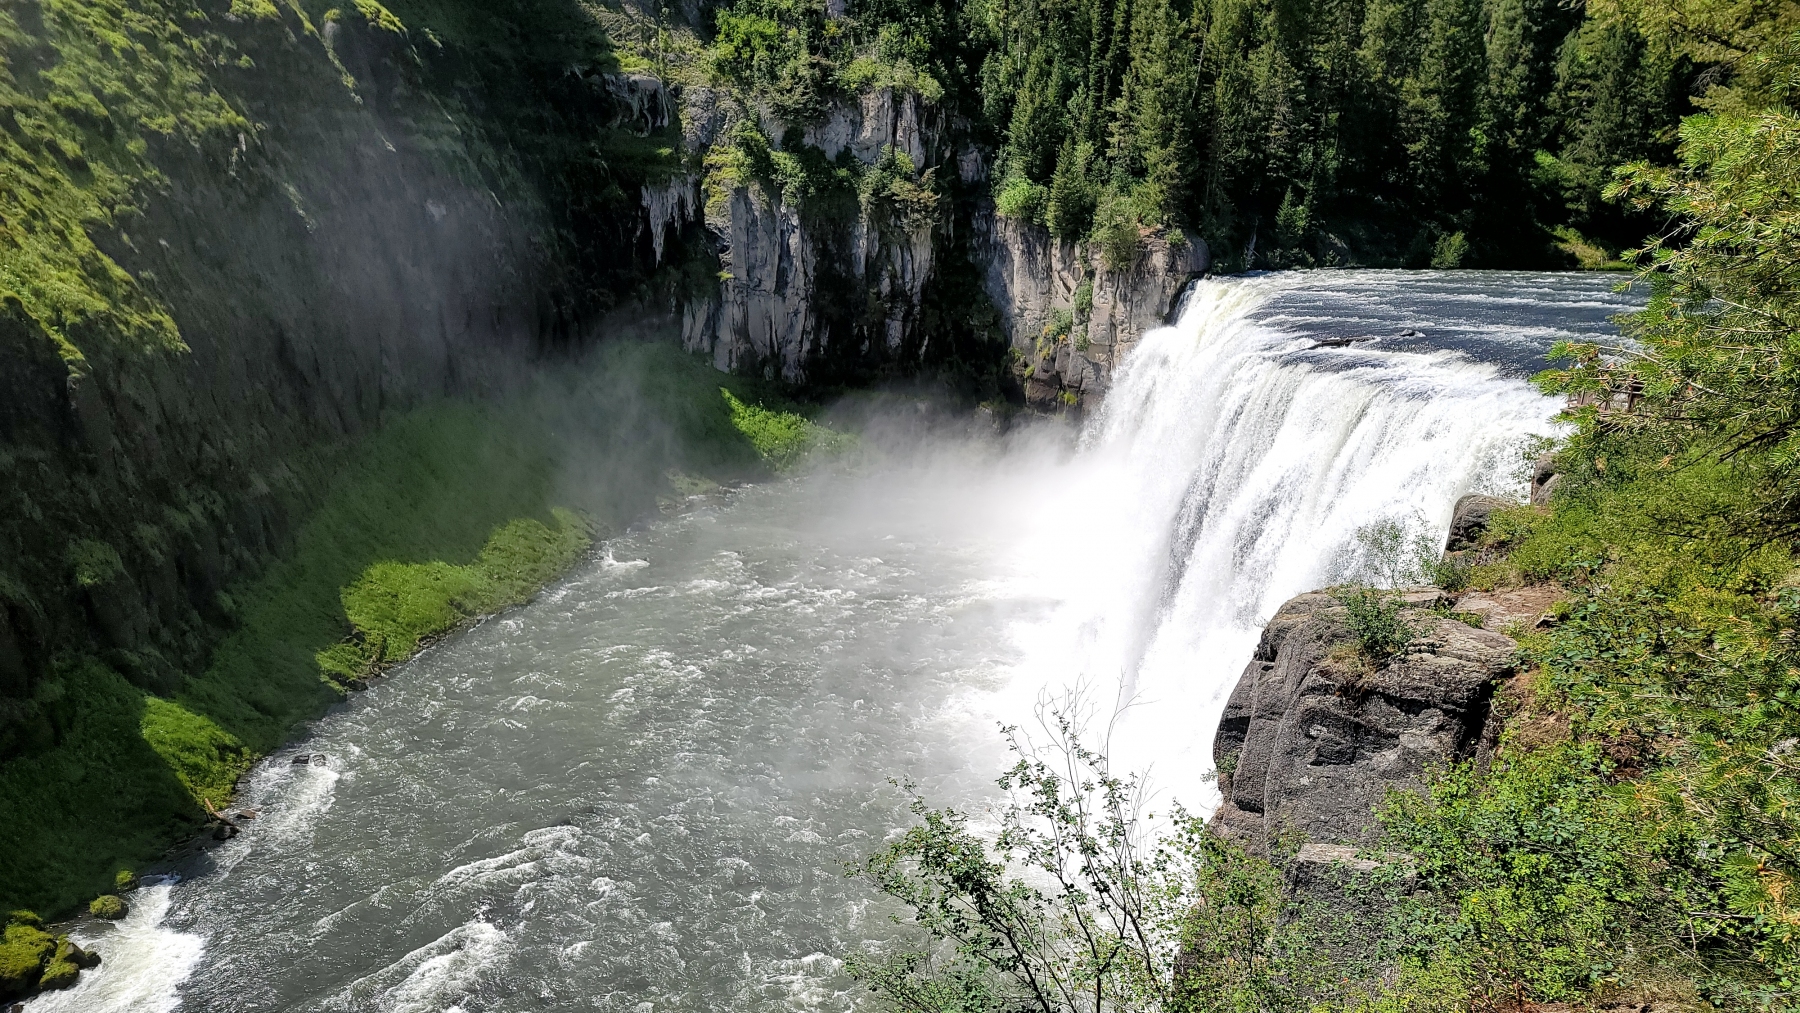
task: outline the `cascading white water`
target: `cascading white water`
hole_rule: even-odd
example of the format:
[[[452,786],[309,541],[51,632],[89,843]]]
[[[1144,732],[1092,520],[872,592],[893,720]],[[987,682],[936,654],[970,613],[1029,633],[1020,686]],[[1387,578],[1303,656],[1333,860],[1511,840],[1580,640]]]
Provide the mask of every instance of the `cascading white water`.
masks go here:
[[[1267,312],[1274,299],[1321,283],[1321,276],[1290,274],[1199,282],[1190,292],[1177,325],[1150,332],[1124,362],[1102,411],[1084,433],[1084,451],[1034,517],[1027,553],[1056,547],[1033,578],[1059,605],[1017,630],[1023,653],[1003,714],[1018,722],[1031,695],[1085,682],[1091,704],[1118,709],[1108,745],[1116,769],[1140,772],[1191,809],[1211,810],[1216,795],[1204,781],[1215,723],[1268,618],[1288,597],[1344,579],[1357,549],[1357,528],[1385,519],[1396,519],[1424,537],[1443,538],[1457,497],[1472,491],[1521,494],[1521,452],[1531,437],[1548,434],[1557,405],[1499,367],[1453,349],[1399,350],[1357,342],[1325,348],[1290,316]]]

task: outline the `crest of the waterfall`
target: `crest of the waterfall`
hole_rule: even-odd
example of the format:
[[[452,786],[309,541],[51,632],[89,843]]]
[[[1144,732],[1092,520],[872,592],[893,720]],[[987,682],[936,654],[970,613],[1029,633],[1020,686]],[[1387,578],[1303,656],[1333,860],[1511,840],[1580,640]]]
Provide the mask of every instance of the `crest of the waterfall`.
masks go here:
[[[1287,274],[1199,281],[1188,294],[1178,324],[1149,332],[1122,365],[1102,411],[1083,434],[1082,449],[1047,501],[1034,511],[1024,549],[1044,610],[1015,630],[1022,656],[1001,709],[1017,721],[1036,698],[1079,685],[1094,712],[1089,735],[1105,739],[1116,769],[1145,772],[1162,793],[1203,812],[1216,804],[1216,792],[1205,780],[1216,721],[1268,618],[1287,597],[1342,580],[1360,527],[1393,518],[1425,537],[1443,538],[1455,499],[1471,490],[1514,493],[1521,447],[1533,436],[1550,433],[1555,405],[1522,381],[1454,349],[1383,350],[1379,341],[1320,343],[1307,326],[1267,310],[1285,292],[1322,283],[1323,274]]]

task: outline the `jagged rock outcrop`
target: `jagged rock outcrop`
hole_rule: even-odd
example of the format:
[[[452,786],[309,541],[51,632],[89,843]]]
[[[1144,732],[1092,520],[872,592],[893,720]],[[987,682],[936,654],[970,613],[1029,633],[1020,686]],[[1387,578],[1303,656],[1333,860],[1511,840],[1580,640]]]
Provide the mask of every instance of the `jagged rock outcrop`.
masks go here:
[[[1030,403],[1043,407],[1093,403],[1104,393],[1114,367],[1143,332],[1165,322],[1183,288],[1209,266],[1204,242],[1148,236],[1130,265],[1112,269],[1084,244],[1054,239],[1040,226],[997,215],[989,204],[969,222],[949,213],[942,199],[936,212],[894,208],[864,193],[857,214],[838,220],[802,212],[760,182],[686,176],[643,190],[642,201],[655,258],[661,262],[667,236],[703,221],[721,265],[718,289],[681,305],[683,341],[688,349],[707,355],[719,368],[797,380],[819,379],[821,362],[905,363],[923,355],[932,336],[923,332],[921,308],[927,285],[937,270],[975,270],[1015,351],[1016,372]],[[738,123],[752,123],[775,151],[791,143],[816,150],[832,163],[847,155],[865,171],[893,153],[920,189],[943,195],[952,181],[978,193],[988,186],[986,154],[977,146],[955,143],[944,115],[916,93],[883,87],[831,105],[818,120],[795,131],[767,109],[755,109],[717,88],[689,87],[680,96],[683,144],[697,160],[729,140]],[[943,263],[942,247],[956,229],[969,229],[968,262]],[[1061,314],[1071,326],[1045,330]]]
[[[1357,654],[1345,607],[1329,593],[1312,591],[1286,603],[1269,623],[1223,714],[1213,747],[1224,800],[1214,819],[1217,829],[1257,850],[1265,850],[1273,837],[1291,832],[1317,844],[1368,845],[1378,836],[1373,815],[1390,787],[1411,785],[1427,765],[1472,756],[1482,738],[1493,688],[1509,672],[1516,644],[1501,634],[1471,626],[1429,608],[1446,597],[1431,587],[1407,592],[1400,616],[1416,633],[1403,653],[1383,664],[1371,665]]]
[[[1114,270],[1084,244],[1056,239],[1040,226],[992,213],[976,222],[976,248],[986,292],[994,303],[1020,360],[1019,371],[1028,402],[1046,407],[1070,395],[1083,406],[1092,406],[1104,395],[1115,367],[1144,332],[1167,322],[1187,284],[1206,270],[1210,262],[1204,242],[1188,239],[1173,242],[1162,236],[1146,237],[1131,264]],[[1066,321],[1057,321],[1057,313],[1067,314]]]
[[[820,378],[819,364],[827,355],[869,363],[893,362],[917,355],[928,339],[920,330],[922,292],[936,265],[936,240],[948,219],[935,212],[889,207],[879,194],[862,196],[855,214],[844,219],[805,213],[759,181],[716,178],[676,180],[669,190],[645,190],[643,200],[660,260],[662,233],[703,219],[721,264],[717,291],[682,305],[682,340],[687,349],[705,354],[720,369],[800,381]],[[865,171],[897,152],[902,175],[929,201],[933,180],[956,167],[945,163],[949,155],[941,114],[916,94],[883,87],[832,105],[821,120],[796,132],[766,110],[750,109],[711,88],[692,88],[683,94],[683,139],[696,156],[729,135],[735,123],[751,119],[776,151],[794,137],[834,162],[846,153]]]
[[[1547,453],[1540,456],[1535,463],[1530,488],[1530,503],[1534,506],[1548,506],[1560,482],[1560,475],[1555,469],[1555,459],[1553,454]]]

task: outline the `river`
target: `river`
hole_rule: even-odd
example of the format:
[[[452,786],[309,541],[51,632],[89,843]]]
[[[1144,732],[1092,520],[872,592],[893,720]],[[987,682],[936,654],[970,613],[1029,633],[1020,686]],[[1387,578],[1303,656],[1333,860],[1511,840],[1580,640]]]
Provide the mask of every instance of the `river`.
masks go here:
[[[1267,617],[1284,600],[1356,569],[1356,528],[1387,517],[1441,538],[1456,497],[1474,490],[1520,495],[1527,441],[1552,432],[1556,405],[1524,383],[1554,339],[1610,333],[1608,318],[1637,302],[1597,275],[1342,271],[1262,275],[1196,283],[1175,325],[1149,333],[1125,361],[1102,410],[1079,430],[1023,426],[1009,434],[887,439],[876,425],[861,461],[695,499],[687,511],[621,535],[533,602],[435,645],[317,723],[307,740],[264,761],[246,780],[243,802],[262,811],[250,828],[133,895],[134,912],[120,925],[85,923],[74,933],[107,961],[74,989],[28,1003],[29,1011],[228,1011],[851,1010],[867,1003],[838,958],[892,936],[892,909],[844,871],[907,821],[905,780],[936,802],[980,808],[1005,760],[998,724],[1032,725],[1035,704],[1076,686],[1117,766],[1146,772],[1164,795],[1205,811],[1212,726]]]

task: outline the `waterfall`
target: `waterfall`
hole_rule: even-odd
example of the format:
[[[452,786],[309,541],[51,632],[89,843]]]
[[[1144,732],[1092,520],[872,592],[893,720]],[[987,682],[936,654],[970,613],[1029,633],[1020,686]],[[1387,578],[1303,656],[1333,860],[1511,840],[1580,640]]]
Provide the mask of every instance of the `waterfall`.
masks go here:
[[[1082,450],[1050,500],[1033,512],[1024,552],[1051,550],[1052,563],[1028,568],[1050,607],[1013,630],[1023,654],[1000,711],[1017,723],[1032,699],[1080,684],[1097,718],[1113,715],[1108,746],[1116,769],[1137,771],[1192,810],[1211,811],[1217,792],[1205,781],[1215,723],[1267,620],[1286,598],[1344,579],[1355,554],[1359,527],[1393,518],[1424,537],[1443,539],[1457,498],[1472,491],[1523,495],[1522,453],[1532,436],[1550,434],[1556,404],[1495,364],[1454,348],[1406,347],[1407,341],[1318,341],[1327,320],[1271,311],[1283,295],[1318,289],[1326,272],[1199,281],[1189,292],[1177,324],[1150,332],[1124,361],[1103,408],[1082,434]],[[1381,300],[1382,279],[1361,271],[1353,278],[1358,298]],[[1090,717],[1090,736],[1106,727]]]

